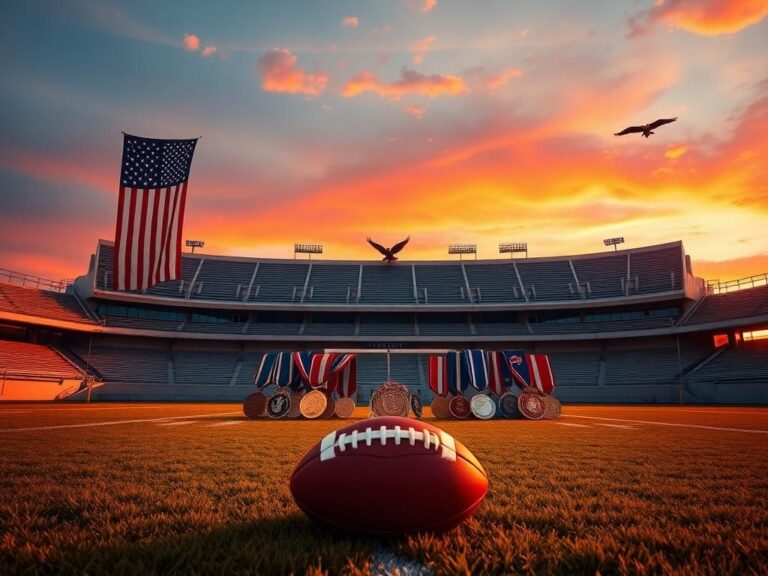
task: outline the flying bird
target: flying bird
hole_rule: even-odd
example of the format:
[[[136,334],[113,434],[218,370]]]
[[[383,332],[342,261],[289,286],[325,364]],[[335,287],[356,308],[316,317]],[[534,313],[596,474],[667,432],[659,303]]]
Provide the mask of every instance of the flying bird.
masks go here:
[[[667,119],[659,119],[651,123],[641,126],[633,126],[626,128],[620,132],[614,134],[616,136],[621,136],[627,134],[641,132],[643,136],[647,138],[654,133],[653,130],[663,125],[676,121],[677,117],[673,118]]]
[[[410,237],[408,237],[404,240],[396,244],[390,248],[386,248],[383,246],[373,241],[368,237],[367,239],[368,243],[381,253],[384,256],[383,261],[391,262],[399,259],[394,255],[402,250],[404,246],[408,243]]]

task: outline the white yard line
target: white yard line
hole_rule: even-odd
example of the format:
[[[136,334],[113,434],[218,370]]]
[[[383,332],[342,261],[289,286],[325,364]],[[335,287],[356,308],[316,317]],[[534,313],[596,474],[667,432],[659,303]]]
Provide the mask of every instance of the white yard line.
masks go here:
[[[563,426],[574,427],[587,428],[591,427],[590,426],[582,424],[571,423],[561,422],[555,422],[555,424]]]
[[[236,425],[242,424],[245,420],[231,420],[229,421],[219,422],[207,425],[207,427],[218,427]]]
[[[681,409],[674,410],[674,412],[693,412],[697,413],[718,414],[732,414],[749,415],[768,416],[768,412],[764,411],[735,411],[713,410],[689,409],[679,408]]]
[[[176,421],[174,422],[158,422],[159,427],[160,426],[179,426],[193,424],[197,422],[195,421]]]
[[[578,418],[596,420],[600,420],[641,424],[646,424],[684,428],[701,429],[736,432],[760,434],[768,434],[768,430],[743,429],[739,428],[719,427],[694,424],[672,423],[668,422],[650,421],[602,417],[577,415],[567,414],[563,414],[562,417]]]
[[[138,423],[159,422],[192,418],[201,418],[236,415],[241,414],[241,410],[236,412],[215,413],[188,415],[171,417],[148,419],[140,419],[99,422],[75,424],[29,427],[9,429],[2,429],[0,432],[8,432],[31,431],[78,428],[96,427]]]
[[[30,410],[9,410],[5,411],[0,411],[0,414],[25,414],[31,412]]]
[[[600,423],[596,423],[597,425],[607,427],[625,429],[635,429],[635,427],[633,426],[622,425],[616,424]]]
[[[57,411],[60,412],[87,411],[94,411],[98,412],[110,410],[144,409],[167,409],[170,405],[144,405],[106,406],[97,404],[93,404],[89,407],[45,408],[40,408],[28,406],[24,406],[23,410],[29,412]],[[190,409],[194,409],[196,406],[186,406]]]

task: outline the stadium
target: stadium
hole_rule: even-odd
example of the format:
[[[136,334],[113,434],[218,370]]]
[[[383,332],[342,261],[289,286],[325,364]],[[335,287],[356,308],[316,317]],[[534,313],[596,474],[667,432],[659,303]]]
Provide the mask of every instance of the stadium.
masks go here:
[[[640,0],[617,2],[391,0],[387,2],[175,2],[80,0],[72,2],[6,2],[3,10],[0,160],[0,575],[171,575],[444,576],[575,575],[754,576],[768,574],[768,177],[768,2],[735,0]]]
[[[429,403],[424,350],[466,349],[521,349],[549,355],[557,380],[559,397],[566,402],[724,404],[767,402],[768,362],[765,340],[759,339],[768,326],[768,275],[722,284],[698,278],[681,242],[609,252],[544,258],[400,262],[262,259],[183,254],[181,279],[161,283],[145,291],[116,291],[113,287],[113,243],[98,241],[86,274],[67,285],[7,272],[0,278],[3,384],[0,400],[84,398],[90,390],[80,384],[88,375],[92,400],[153,401],[241,401],[252,390],[253,376],[265,352],[285,350],[360,350],[358,366],[358,401],[366,404],[374,388],[389,379],[403,383]]]

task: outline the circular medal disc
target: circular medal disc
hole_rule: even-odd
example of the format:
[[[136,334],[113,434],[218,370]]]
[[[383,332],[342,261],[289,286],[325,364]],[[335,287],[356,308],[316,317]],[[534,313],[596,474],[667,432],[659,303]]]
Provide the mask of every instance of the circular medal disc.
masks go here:
[[[545,406],[544,419],[554,419],[558,417],[558,407],[559,403],[553,396],[547,396],[543,398]]]
[[[284,391],[278,391],[270,397],[267,403],[266,410],[267,415],[272,418],[282,418],[286,416],[291,408],[291,399],[288,393]]]
[[[253,419],[253,418],[264,417],[267,403],[267,397],[261,392],[257,392],[249,395],[245,400],[243,404],[243,411],[246,417]]]
[[[478,394],[473,396],[470,402],[470,407],[471,411],[477,418],[485,420],[493,418],[496,412],[496,406],[491,398],[484,394]]]
[[[508,391],[499,398],[499,412],[504,418],[513,419],[523,418],[518,406],[518,397]]]
[[[423,409],[421,401],[419,397],[415,394],[411,394],[410,399],[411,410],[416,418],[419,419],[422,417]]]
[[[462,396],[456,396],[449,401],[449,408],[450,414],[456,418],[461,419],[465,419],[472,413],[470,403],[467,399]]]
[[[303,396],[300,401],[300,412],[305,418],[312,419],[321,417],[325,412],[327,405],[327,398],[324,393],[319,390],[312,390]]]
[[[286,416],[288,418],[298,418],[301,416],[300,407],[300,402],[304,395],[304,392],[291,392],[290,394],[291,406],[289,411]]]
[[[436,396],[431,403],[431,410],[434,418],[441,419],[446,419],[450,417],[449,404],[450,400],[445,396]]]
[[[522,393],[518,400],[518,406],[523,416],[528,419],[537,420],[544,418],[545,406],[543,398],[538,393],[527,391]]]
[[[407,417],[410,407],[410,395],[406,387],[394,382],[388,382],[374,391],[371,397],[371,412],[373,416],[398,416]]]
[[[351,417],[354,411],[355,407],[355,402],[350,398],[339,398],[335,403],[335,413],[337,417],[345,419]]]
[[[335,403],[334,399],[330,396],[326,396],[326,407],[321,417],[323,419],[327,419],[332,418],[335,414]]]

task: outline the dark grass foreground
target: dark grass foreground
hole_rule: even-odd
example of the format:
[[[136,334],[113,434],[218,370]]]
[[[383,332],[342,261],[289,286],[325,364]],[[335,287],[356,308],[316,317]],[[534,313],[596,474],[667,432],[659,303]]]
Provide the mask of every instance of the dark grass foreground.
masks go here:
[[[441,426],[464,442],[479,458],[490,474],[491,492],[475,518],[445,535],[379,540],[328,531],[309,523],[294,506],[287,483],[296,461],[327,432],[341,425],[340,421],[308,422],[249,421],[235,426],[211,427],[207,424],[240,417],[190,418],[195,424],[163,427],[154,422],[98,427],[0,433],[0,574],[322,574],[368,574],[373,550],[389,550],[441,574],[768,574],[768,435],[643,425],[630,429],[602,427],[590,421],[563,418],[560,422],[589,424],[588,428],[567,427],[551,422],[439,422]],[[236,405],[200,405],[115,409],[102,412],[36,412],[14,415],[0,412],[0,429],[237,411]],[[687,422],[724,427],[768,429],[768,413],[709,415],[665,409],[622,411],[596,407],[591,414],[669,422]],[[328,486],[328,493],[347,498],[345,486]]]

